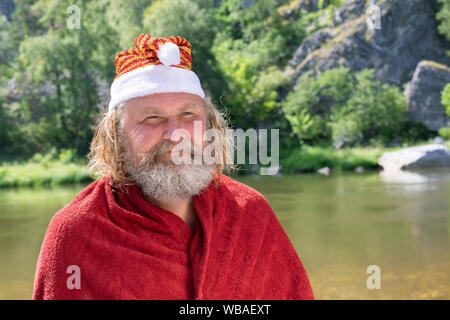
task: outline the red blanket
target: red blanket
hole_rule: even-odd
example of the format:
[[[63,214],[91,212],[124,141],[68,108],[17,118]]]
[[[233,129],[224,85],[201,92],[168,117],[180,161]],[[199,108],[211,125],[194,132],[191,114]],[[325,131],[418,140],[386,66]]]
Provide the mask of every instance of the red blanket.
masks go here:
[[[70,203],[55,214],[47,230],[38,260],[34,284],[33,299],[219,299],[227,300],[240,299],[314,299],[307,275],[298,256],[282,226],[266,200],[259,192],[222,174],[218,188],[213,182],[201,195],[192,198],[197,214],[197,225],[194,232],[179,216],[145,201],[139,188],[134,185],[128,188],[128,194],[111,187],[106,177],[92,183],[80,192]]]

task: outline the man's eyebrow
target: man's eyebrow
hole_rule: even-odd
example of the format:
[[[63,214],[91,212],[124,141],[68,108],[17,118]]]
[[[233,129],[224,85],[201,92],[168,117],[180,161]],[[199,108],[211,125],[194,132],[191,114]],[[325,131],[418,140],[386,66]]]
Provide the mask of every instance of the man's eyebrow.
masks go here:
[[[148,113],[155,113],[159,114],[160,112],[156,109],[150,106],[147,106],[142,108],[138,111],[138,115],[142,115]]]
[[[182,106],[182,107],[177,110],[179,111],[183,111],[192,107],[196,108],[200,108],[201,107],[197,104],[193,103],[188,103]]]
[[[157,109],[151,106],[145,106],[138,111],[138,116],[141,116],[145,114],[150,113],[160,114],[161,112]],[[176,111],[181,112],[186,110],[190,108],[200,108],[201,106],[197,104],[193,103],[187,103],[185,104]]]

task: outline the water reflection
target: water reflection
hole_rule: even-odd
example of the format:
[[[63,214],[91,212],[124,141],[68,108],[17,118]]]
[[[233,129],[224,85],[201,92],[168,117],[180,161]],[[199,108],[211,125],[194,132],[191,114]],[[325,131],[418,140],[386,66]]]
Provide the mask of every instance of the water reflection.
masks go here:
[[[450,179],[450,169],[423,169],[421,170],[412,171],[398,170],[384,170],[379,173],[379,175],[382,181],[388,184],[400,184],[396,187],[404,188],[406,192],[407,191],[424,191],[430,188],[438,188],[439,184],[433,183],[439,181],[445,181]]]
[[[50,188],[36,188],[4,189],[0,190],[0,299],[30,299],[32,290],[35,267],[43,237],[51,217],[61,208],[67,204],[84,186],[80,184],[68,187]]]
[[[283,177],[281,184],[274,179],[265,181],[261,179],[253,186],[261,191],[269,200],[301,256],[313,283],[313,288],[318,298],[335,299],[422,299],[450,297],[448,286],[450,282],[450,267],[448,224],[450,212],[449,208],[450,176],[448,170],[440,169],[435,171],[416,172],[393,178],[375,172],[359,174],[349,173],[328,176],[306,175]],[[368,290],[365,285],[367,266],[372,264],[380,266],[383,276],[382,290]],[[251,180],[247,178],[246,183],[251,184]]]
[[[449,209],[449,197],[436,191],[442,189],[446,181],[450,180],[450,169],[424,169],[415,171],[384,171],[380,172],[380,176],[389,188],[389,192],[409,194],[409,202],[405,204],[409,211],[409,216],[412,222],[413,240],[421,259],[430,263],[441,258],[445,261],[447,259],[446,255],[441,255],[440,252],[449,252],[449,233],[448,229],[449,221],[449,217],[447,213]]]

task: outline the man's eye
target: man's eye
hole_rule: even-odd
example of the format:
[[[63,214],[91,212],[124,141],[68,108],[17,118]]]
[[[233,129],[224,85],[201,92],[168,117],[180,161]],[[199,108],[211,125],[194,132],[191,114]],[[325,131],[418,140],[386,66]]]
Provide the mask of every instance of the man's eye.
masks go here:
[[[146,117],[145,120],[149,119],[153,120],[151,119],[156,119],[159,117],[157,116],[148,116],[150,117]]]
[[[190,112],[189,112],[183,112],[184,117],[185,116],[189,116],[194,114]]]

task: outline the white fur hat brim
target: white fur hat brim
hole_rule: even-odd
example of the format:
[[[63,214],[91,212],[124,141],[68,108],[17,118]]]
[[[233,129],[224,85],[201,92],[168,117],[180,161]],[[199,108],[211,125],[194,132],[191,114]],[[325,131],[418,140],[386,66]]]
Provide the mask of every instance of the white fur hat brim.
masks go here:
[[[111,98],[108,111],[109,113],[122,103],[130,99],[158,93],[177,92],[184,92],[198,95],[202,98],[205,98],[205,94],[201,86],[199,78],[193,71],[182,68],[163,65],[149,65],[144,67],[138,68],[122,75],[113,82],[111,88]]]

